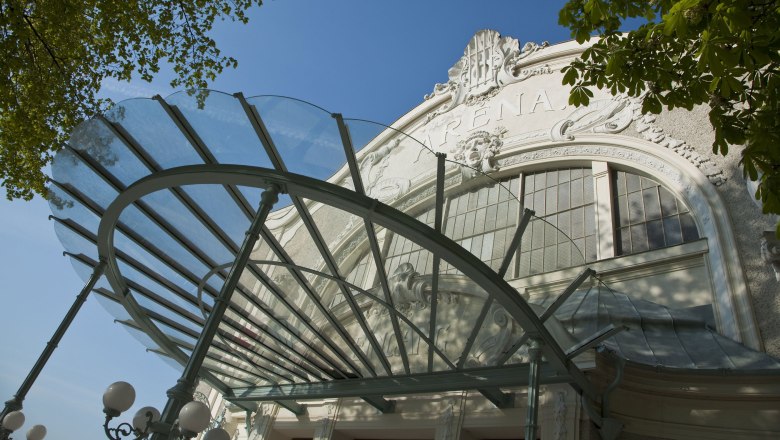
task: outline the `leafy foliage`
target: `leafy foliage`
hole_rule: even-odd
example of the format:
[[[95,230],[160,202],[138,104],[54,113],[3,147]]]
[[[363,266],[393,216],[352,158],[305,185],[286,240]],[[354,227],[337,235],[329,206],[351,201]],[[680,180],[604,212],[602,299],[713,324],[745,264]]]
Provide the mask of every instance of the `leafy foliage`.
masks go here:
[[[208,34],[217,18],[247,23],[246,9],[262,0],[136,0],[114,1],[92,0],[0,0],[0,149],[0,178],[9,198],[31,199],[35,193],[45,195],[47,179],[42,170],[52,159],[52,155],[66,140],[66,135],[83,120],[105,110],[111,102],[97,98],[103,79],[130,80],[134,74],[149,82],[158,71],[161,63],[170,63],[178,76],[171,83],[171,87],[204,88],[225,68],[237,66],[237,60],[222,54]]]
[[[603,37],[584,51],[581,58],[564,68],[564,84],[573,85],[569,101],[573,105],[586,105],[589,101],[588,87],[606,88],[614,94],[622,93],[641,98],[643,112],[659,113],[663,107],[691,109],[694,105],[709,104],[709,118],[715,130],[714,151],[726,155],[731,145],[744,145],[741,162],[746,177],[760,182],[756,196],[762,201],[765,213],[780,213],[780,110],[777,105],[780,92],[780,2],[768,0],[570,0],[560,12],[559,22],[570,29],[574,38],[582,45],[595,33]],[[642,24],[635,30],[623,34],[618,30],[628,19]]]

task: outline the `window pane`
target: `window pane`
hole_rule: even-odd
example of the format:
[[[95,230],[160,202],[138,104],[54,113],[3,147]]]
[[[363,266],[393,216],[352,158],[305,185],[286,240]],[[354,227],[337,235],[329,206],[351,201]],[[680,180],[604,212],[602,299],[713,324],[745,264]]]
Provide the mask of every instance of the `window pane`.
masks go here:
[[[694,221],[684,204],[669,191],[651,179],[616,170],[613,176],[613,183],[616,194],[620,194],[621,183],[625,181],[628,191],[628,195],[616,195],[614,199],[617,241],[618,245],[617,254],[621,255],[674,245],[698,239],[698,232]],[[638,190],[638,186],[644,189]]]
[[[576,264],[582,264],[584,254],[591,260],[595,260],[596,229],[593,180],[591,170],[580,168],[564,168],[556,170],[549,170],[526,175],[525,201],[526,206],[535,210],[537,216],[549,223],[545,228],[542,222],[534,221],[523,236],[521,255],[530,250],[536,251],[543,247],[542,252],[532,252],[526,261],[521,257],[519,268],[521,276],[539,272],[561,269]],[[575,243],[581,252],[574,249],[571,239],[579,239]],[[584,240],[587,235],[590,240]],[[590,250],[585,249],[590,244]]]
[[[675,216],[673,217],[668,217],[663,220],[664,233],[666,238],[667,245],[674,245],[682,243],[682,233],[680,225],[679,217]]]
[[[661,212],[657,188],[651,188],[649,189],[643,189],[642,194],[644,204],[646,219],[649,220],[653,220],[661,218]]]
[[[699,237],[696,225],[690,213],[680,214],[680,220],[682,231],[683,239],[685,242],[697,240]]]
[[[646,229],[644,223],[639,225],[635,225],[630,227],[631,234],[632,248],[632,252],[639,252],[648,250],[647,241],[647,236]]]
[[[649,248],[654,249],[664,247],[665,244],[664,239],[662,220],[655,220],[647,223],[647,233]]]

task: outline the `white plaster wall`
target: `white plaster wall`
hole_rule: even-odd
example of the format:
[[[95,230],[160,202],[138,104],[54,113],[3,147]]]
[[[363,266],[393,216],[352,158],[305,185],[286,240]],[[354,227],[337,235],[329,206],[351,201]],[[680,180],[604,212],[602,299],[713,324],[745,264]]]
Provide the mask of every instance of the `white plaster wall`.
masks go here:
[[[690,111],[676,109],[659,115],[656,124],[672,137],[683,140],[695,149],[698,153],[714,162],[724,173],[727,180],[723,185],[717,187],[717,191],[727,207],[736,240],[741,261],[733,263],[742,265],[746,277],[756,319],[767,352],[780,358],[780,320],[776,318],[780,312],[780,284],[775,279],[772,269],[760,258],[760,239],[762,231],[774,229],[774,225],[767,216],[763,215],[749,194],[739,165],[741,147],[732,147],[727,156],[712,153],[712,144],[714,133],[707,117],[708,107],[700,106]]]

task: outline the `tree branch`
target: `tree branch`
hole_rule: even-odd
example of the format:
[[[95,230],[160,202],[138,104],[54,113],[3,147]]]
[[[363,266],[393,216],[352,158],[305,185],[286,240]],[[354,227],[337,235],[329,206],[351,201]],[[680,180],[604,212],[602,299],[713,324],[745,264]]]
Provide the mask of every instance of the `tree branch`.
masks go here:
[[[35,35],[36,37],[41,43],[51,58],[53,62],[60,72],[60,73],[64,75],[64,70],[57,60],[57,58],[47,43],[39,33],[32,23],[28,16],[23,14],[23,18]]]

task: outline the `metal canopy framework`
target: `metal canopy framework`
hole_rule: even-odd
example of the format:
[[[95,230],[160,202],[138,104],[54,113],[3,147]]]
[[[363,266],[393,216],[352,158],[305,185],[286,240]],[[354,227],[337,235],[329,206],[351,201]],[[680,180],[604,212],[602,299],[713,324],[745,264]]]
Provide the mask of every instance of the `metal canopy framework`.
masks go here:
[[[456,242],[442,227],[445,197],[463,190],[457,178],[467,166],[448,160],[407,135],[381,125],[343,117],[299,100],[272,96],[248,98],[211,92],[126,101],[108,114],[82,124],[54,160],[51,204],[56,230],[77,271],[86,279],[94,267],[106,262],[106,277],[94,287],[108,310],[152,350],[186,366],[212,313],[219,317],[198,374],[234,402],[276,401],[296,413],[303,411],[300,401],[330,397],[360,397],[385,413],[394,410],[388,396],[475,388],[498,406],[511,404],[502,387],[566,382],[595,400],[597,393],[571,358],[619,329],[607,328],[579,341],[554,321],[553,313],[594,272],[585,270],[546,311],[531,305],[504,280],[526,229],[542,230],[559,243],[569,238],[528,211],[515,224],[516,233],[497,271]],[[421,172],[406,198],[380,200],[370,187],[371,169],[380,159],[404,161],[411,157]],[[264,190],[276,188],[283,194],[264,223],[257,226],[258,240],[250,252],[239,252]],[[391,268],[387,254],[391,242],[402,239],[418,247],[421,259]],[[519,201],[511,190],[480,174],[469,185],[493,187],[496,200]],[[503,352],[486,355],[484,342],[498,330],[508,341]],[[544,360],[537,366],[521,347],[530,340],[541,348]],[[229,303],[214,301],[225,288],[231,291]],[[428,210],[435,214],[431,225],[417,219]],[[478,315],[463,314],[466,306],[479,310]],[[444,263],[454,269],[445,275],[440,270]],[[238,275],[229,276],[239,257]],[[457,333],[446,337],[443,325]]]

